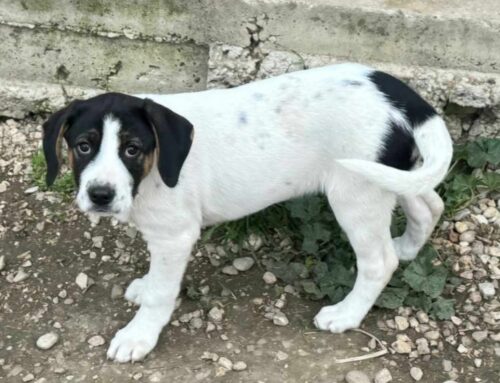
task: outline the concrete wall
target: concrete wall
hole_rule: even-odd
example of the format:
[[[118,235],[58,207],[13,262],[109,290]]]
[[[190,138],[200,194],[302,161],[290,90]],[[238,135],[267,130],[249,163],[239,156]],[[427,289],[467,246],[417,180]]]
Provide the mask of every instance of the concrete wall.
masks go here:
[[[371,64],[400,76],[419,90],[438,108],[446,113],[453,135],[500,135],[500,18],[495,0],[483,0],[475,5],[459,0],[425,2],[410,0],[297,0],[159,0],[153,1],[87,0],[30,0],[14,1],[0,0],[0,115],[20,118],[29,112],[51,111],[74,97],[84,97],[108,90],[131,92],[176,92],[235,85],[289,71],[341,61],[357,61]]]

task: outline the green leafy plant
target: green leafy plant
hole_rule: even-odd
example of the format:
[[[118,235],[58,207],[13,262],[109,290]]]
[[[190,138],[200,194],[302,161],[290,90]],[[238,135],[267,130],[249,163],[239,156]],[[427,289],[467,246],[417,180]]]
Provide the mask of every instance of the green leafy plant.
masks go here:
[[[500,191],[500,174],[489,170],[490,167],[498,167],[500,164],[500,139],[484,138],[479,138],[477,140],[454,146],[454,159],[449,172],[445,180],[438,189],[445,203],[447,216],[452,216],[460,209],[471,203],[482,191]]]
[[[45,180],[47,167],[46,165],[45,158],[42,151],[38,150],[33,156],[31,160],[32,169],[32,173],[31,177],[36,186],[38,186],[42,190],[48,190]],[[65,196],[70,196],[75,189],[75,185],[72,173],[69,171],[59,175],[50,189],[55,191]]]

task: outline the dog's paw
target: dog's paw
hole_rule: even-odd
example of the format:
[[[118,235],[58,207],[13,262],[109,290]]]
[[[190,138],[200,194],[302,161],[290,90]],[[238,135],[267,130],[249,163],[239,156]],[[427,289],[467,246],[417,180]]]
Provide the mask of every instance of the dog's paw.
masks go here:
[[[118,331],[113,339],[107,352],[107,357],[120,363],[133,362],[142,360],[155,346],[158,339],[159,333],[146,328],[129,324],[128,326]]]
[[[340,333],[353,328],[358,328],[364,316],[360,314],[359,310],[354,309],[345,304],[340,303],[335,305],[323,307],[315,317],[314,320],[314,324],[318,329],[328,331],[335,333]]]
[[[138,278],[133,281],[132,282],[127,288],[124,296],[126,300],[133,303],[137,305],[141,305],[143,292],[145,288],[146,280],[146,276],[142,277],[144,278]]]

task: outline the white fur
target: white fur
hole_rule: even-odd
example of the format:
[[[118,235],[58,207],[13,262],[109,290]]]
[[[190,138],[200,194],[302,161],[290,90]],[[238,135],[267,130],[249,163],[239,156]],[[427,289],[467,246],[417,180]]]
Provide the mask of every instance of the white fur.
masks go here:
[[[89,187],[96,186],[110,185],[115,191],[116,195],[110,207],[110,211],[119,219],[123,221],[127,219],[132,203],[132,190],[133,180],[130,174],[120,158],[118,150],[120,143],[119,134],[121,126],[120,121],[111,115],[107,115],[104,120],[103,125],[103,137],[98,153],[90,163],[86,166],[81,175],[80,180],[80,185],[76,200],[80,209],[84,211],[90,211],[93,205],[89,198],[88,191]],[[97,216],[100,213],[91,213]]]
[[[372,69],[357,64],[344,64],[288,74],[230,89],[171,95],[143,95],[185,117],[193,124],[195,130],[193,145],[181,172],[179,182],[173,189],[164,185],[155,166],[140,185],[138,194],[130,205],[123,204],[120,214],[131,218],[142,232],[151,253],[151,269],[145,277],[132,283],[126,293],[126,298],[141,305],[133,320],[114,337],[107,356],[120,362],[140,360],[155,346],[162,327],[169,322],[191,250],[203,226],[239,218],[281,201],[313,192],[325,192],[339,222],[349,238],[357,257],[358,276],[352,292],[338,305],[324,307],[315,318],[316,327],[337,333],[358,326],[390,278],[398,263],[398,258],[411,259],[428,238],[442,210],[439,197],[432,190],[444,176],[451,154],[451,142],[441,119],[436,116],[417,129],[415,139],[424,159],[424,167],[409,173],[374,163],[392,119],[407,124],[401,112],[393,107],[368,79]],[[105,150],[84,175],[85,182],[104,173],[124,195],[130,191],[130,179],[117,163],[117,154],[110,153],[115,146],[104,142]],[[391,213],[398,197],[410,219],[405,234],[394,242],[390,235]],[[106,127],[110,136],[118,124],[116,120]]]

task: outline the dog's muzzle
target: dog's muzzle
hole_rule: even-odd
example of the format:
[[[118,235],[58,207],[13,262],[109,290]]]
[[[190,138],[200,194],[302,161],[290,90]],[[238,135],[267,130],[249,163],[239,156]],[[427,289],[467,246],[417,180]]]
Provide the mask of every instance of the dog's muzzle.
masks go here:
[[[88,194],[89,198],[94,205],[96,211],[108,211],[113,200],[116,194],[114,189],[108,185],[96,185],[88,188]]]

